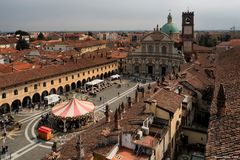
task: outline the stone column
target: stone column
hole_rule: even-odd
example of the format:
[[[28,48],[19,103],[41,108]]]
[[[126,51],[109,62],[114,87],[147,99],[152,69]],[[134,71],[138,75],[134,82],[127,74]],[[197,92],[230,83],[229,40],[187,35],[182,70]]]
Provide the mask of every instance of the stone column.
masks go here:
[[[107,103],[105,111],[106,121],[108,124],[110,121],[110,114],[109,116],[110,112],[109,114],[110,111],[109,106]]]
[[[138,90],[136,88],[135,95],[135,101],[136,103],[140,101],[139,100]]]
[[[115,130],[119,130],[120,128],[119,118],[118,114],[119,116],[118,109],[116,109],[114,117],[115,126]]]

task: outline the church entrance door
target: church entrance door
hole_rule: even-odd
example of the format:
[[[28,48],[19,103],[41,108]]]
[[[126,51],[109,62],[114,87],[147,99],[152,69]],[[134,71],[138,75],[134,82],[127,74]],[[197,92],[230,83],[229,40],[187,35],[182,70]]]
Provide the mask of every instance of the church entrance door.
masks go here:
[[[153,73],[153,66],[149,65],[148,68],[148,74],[152,75]]]
[[[164,76],[166,75],[166,67],[161,67],[161,75]]]

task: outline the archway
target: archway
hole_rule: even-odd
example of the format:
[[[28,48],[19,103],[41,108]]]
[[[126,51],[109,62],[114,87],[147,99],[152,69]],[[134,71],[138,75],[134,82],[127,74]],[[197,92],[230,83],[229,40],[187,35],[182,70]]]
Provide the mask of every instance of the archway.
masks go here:
[[[113,69],[111,73],[113,76],[115,73]]]
[[[50,90],[50,94],[56,94],[56,90],[57,89],[53,88]]]
[[[61,85],[57,90],[57,94],[60,95],[64,94],[63,93],[63,87]]]
[[[95,78],[95,76],[93,76],[92,79],[93,81]]]
[[[107,72],[104,73],[104,78],[107,78],[108,76]]]
[[[103,79],[104,77],[104,75],[102,73],[100,76],[100,79]]]
[[[71,83],[71,90],[75,90],[76,89],[76,85],[73,81],[73,83]]]
[[[91,80],[91,78],[87,78],[87,82],[90,82]]]
[[[23,109],[25,107],[28,107],[31,103],[31,98],[28,96],[27,96],[23,98],[22,105]]]
[[[64,90],[65,92],[69,92],[70,91],[70,87],[67,83],[67,85],[65,85]]]
[[[44,100],[44,97],[48,95],[48,91],[44,90],[46,91],[43,91],[41,95],[41,99]]]
[[[77,88],[80,88],[81,86],[81,81],[77,81]]]
[[[40,101],[40,94],[39,93],[35,93],[32,98],[32,103],[39,103]]]
[[[14,111],[20,108],[18,107],[21,106],[21,101],[18,99],[17,99],[13,101],[11,105],[11,110]]]
[[[111,72],[109,71],[108,73],[108,77],[110,77],[111,76]]]
[[[97,74],[96,79],[100,79],[100,76],[98,75]]]
[[[82,86],[84,86],[86,82],[86,79],[83,79],[82,82]]]
[[[10,105],[7,103],[5,103],[1,105],[0,110],[0,115],[5,114],[10,112]]]

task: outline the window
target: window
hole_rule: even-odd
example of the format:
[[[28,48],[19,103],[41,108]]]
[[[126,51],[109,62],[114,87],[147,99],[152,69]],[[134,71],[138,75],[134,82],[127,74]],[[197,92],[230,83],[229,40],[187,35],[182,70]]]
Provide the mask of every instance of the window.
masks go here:
[[[54,80],[51,80],[51,85],[55,84],[54,83]]]
[[[97,73],[99,71],[98,67],[97,69]]]
[[[142,46],[142,52],[146,52],[146,47],[144,43]]]
[[[94,73],[94,70],[92,70],[92,73]]]
[[[148,46],[148,51],[149,53],[153,53],[153,46],[151,45]]]
[[[61,79],[59,79],[59,83],[61,83]]]
[[[163,46],[162,49],[162,53],[165,54],[167,53],[167,49],[166,46]]]
[[[38,87],[38,85],[36,84],[34,84],[34,89],[37,89]]]
[[[18,95],[18,90],[14,90],[14,95]]]
[[[43,82],[43,87],[46,87],[46,82]]]
[[[107,66],[105,66],[105,69],[107,69]]]
[[[80,77],[80,74],[78,72],[78,77]]]
[[[2,93],[2,99],[5,99],[6,97],[6,93]]]
[[[83,72],[83,77],[85,74],[85,72]]]
[[[68,81],[68,77],[66,77],[66,81]]]
[[[74,79],[74,75],[72,75],[72,79]]]
[[[112,67],[110,66],[109,64],[108,68]]]
[[[103,67],[101,67],[101,70],[103,70]]]
[[[90,74],[90,71],[88,71],[88,74]]]
[[[157,45],[154,47],[156,47],[156,51],[154,51],[158,53],[159,51],[159,44],[155,44]]]
[[[28,87],[25,87],[24,90],[24,92],[28,92]]]

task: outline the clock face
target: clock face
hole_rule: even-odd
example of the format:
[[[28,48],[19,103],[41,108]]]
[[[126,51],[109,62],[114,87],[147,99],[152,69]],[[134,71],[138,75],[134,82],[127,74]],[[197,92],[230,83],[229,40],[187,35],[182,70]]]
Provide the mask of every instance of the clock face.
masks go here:
[[[188,16],[185,20],[186,25],[187,24],[190,24],[191,22],[191,20]]]

